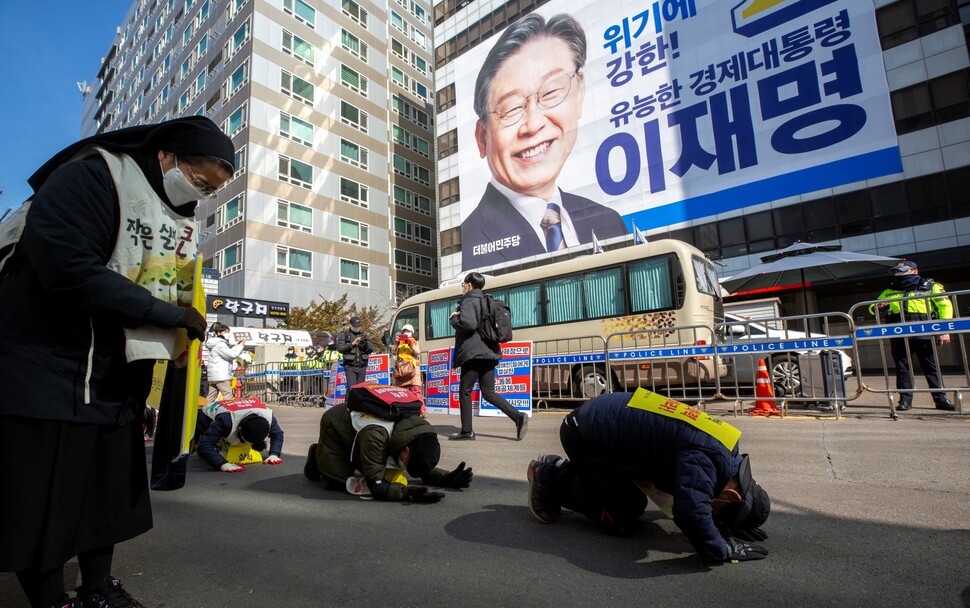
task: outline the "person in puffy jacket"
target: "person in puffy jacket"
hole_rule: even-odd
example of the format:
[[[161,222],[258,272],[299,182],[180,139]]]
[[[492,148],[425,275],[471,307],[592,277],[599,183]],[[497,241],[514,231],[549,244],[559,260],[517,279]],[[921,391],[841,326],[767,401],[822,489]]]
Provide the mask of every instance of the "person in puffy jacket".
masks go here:
[[[229,339],[230,327],[216,321],[211,327],[211,337],[206,341],[205,346],[208,350],[207,369],[207,377],[209,388],[206,400],[210,402],[216,401],[221,392],[224,399],[232,399],[232,392],[231,383],[233,376],[234,361],[243,352],[245,340],[238,340],[234,346],[230,345]]]
[[[751,476],[749,457],[739,453],[737,442],[740,432],[713,418],[706,427],[693,421],[705,415],[690,407],[681,415],[675,406],[685,407],[671,400],[654,407],[628,393],[609,393],[590,400],[566,416],[560,428],[560,439],[568,460],[552,454],[532,461],[528,467],[530,513],[538,522],[553,523],[564,508],[583,514],[613,534],[629,534],[647,506],[647,492],[658,490],[672,497],[672,514],[675,523],[708,565],[765,558],[767,549],[750,541],[761,541],[768,537],[761,527],[770,512],[770,498]],[[721,430],[733,431],[733,437],[717,435]]]
[[[409,485],[388,481],[386,475],[388,468],[405,469],[411,477],[419,478],[428,485],[451,488],[467,488],[473,477],[472,469],[462,462],[451,472],[436,467],[440,458],[440,446],[434,427],[420,416],[409,416],[395,423],[349,410],[346,403],[341,403],[326,411],[321,418],[318,442],[310,446],[304,470],[305,477],[312,481],[323,481],[328,489],[346,489],[348,479],[353,478],[357,470],[361,473],[373,498],[386,501],[438,502],[445,494],[428,490],[427,486]]]

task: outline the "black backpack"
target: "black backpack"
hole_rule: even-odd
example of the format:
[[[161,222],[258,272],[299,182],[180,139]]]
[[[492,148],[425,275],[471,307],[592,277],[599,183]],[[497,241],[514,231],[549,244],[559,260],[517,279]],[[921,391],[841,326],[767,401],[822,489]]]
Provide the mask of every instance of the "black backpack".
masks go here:
[[[348,410],[362,412],[379,418],[396,422],[406,417],[420,414],[423,399],[405,387],[388,386],[369,382],[363,382],[348,388],[347,399]]]
[[[494,298],[486,293],[483,297],[481,318],[478,328],[478,333],[486,343],[495,344],[511,341],[513,337],[511,317],[511,311],[506,302]]]

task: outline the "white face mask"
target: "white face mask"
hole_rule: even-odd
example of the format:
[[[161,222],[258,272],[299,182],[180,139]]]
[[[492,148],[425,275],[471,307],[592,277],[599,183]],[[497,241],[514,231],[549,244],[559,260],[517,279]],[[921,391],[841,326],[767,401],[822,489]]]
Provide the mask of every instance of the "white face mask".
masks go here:
[[[205,194],[191,183],[178,166],[176,157],[176,166],[163,174],[163,187],[166,195],[171,203],[176,206],[182,205],[202,199],[207,198]]]

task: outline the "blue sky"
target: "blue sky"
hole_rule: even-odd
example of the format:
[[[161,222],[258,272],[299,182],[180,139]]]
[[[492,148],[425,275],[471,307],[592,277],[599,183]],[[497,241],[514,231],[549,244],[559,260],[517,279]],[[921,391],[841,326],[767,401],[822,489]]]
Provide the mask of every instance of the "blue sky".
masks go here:
[[[0,216],[10,207],[18,207],[32,192],[26,180],[42,163],[59,150],[80,138],[82,97],[75,83],[94,81],[100,66],[100,60],[107,52],[114,37],[115,28],[122,23],[133,0],[60,0],[38,1],[6,0],[0,3],[0,150]]]

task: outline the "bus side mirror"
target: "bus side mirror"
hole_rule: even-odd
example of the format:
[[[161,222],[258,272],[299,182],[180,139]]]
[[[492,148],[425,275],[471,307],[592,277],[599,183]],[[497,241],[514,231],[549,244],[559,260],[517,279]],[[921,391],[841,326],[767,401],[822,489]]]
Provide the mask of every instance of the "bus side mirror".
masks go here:
[[[389,347],[391,344],[390,334],[389,330],[385,329],[381,336],[381,340],[385,347]]]

